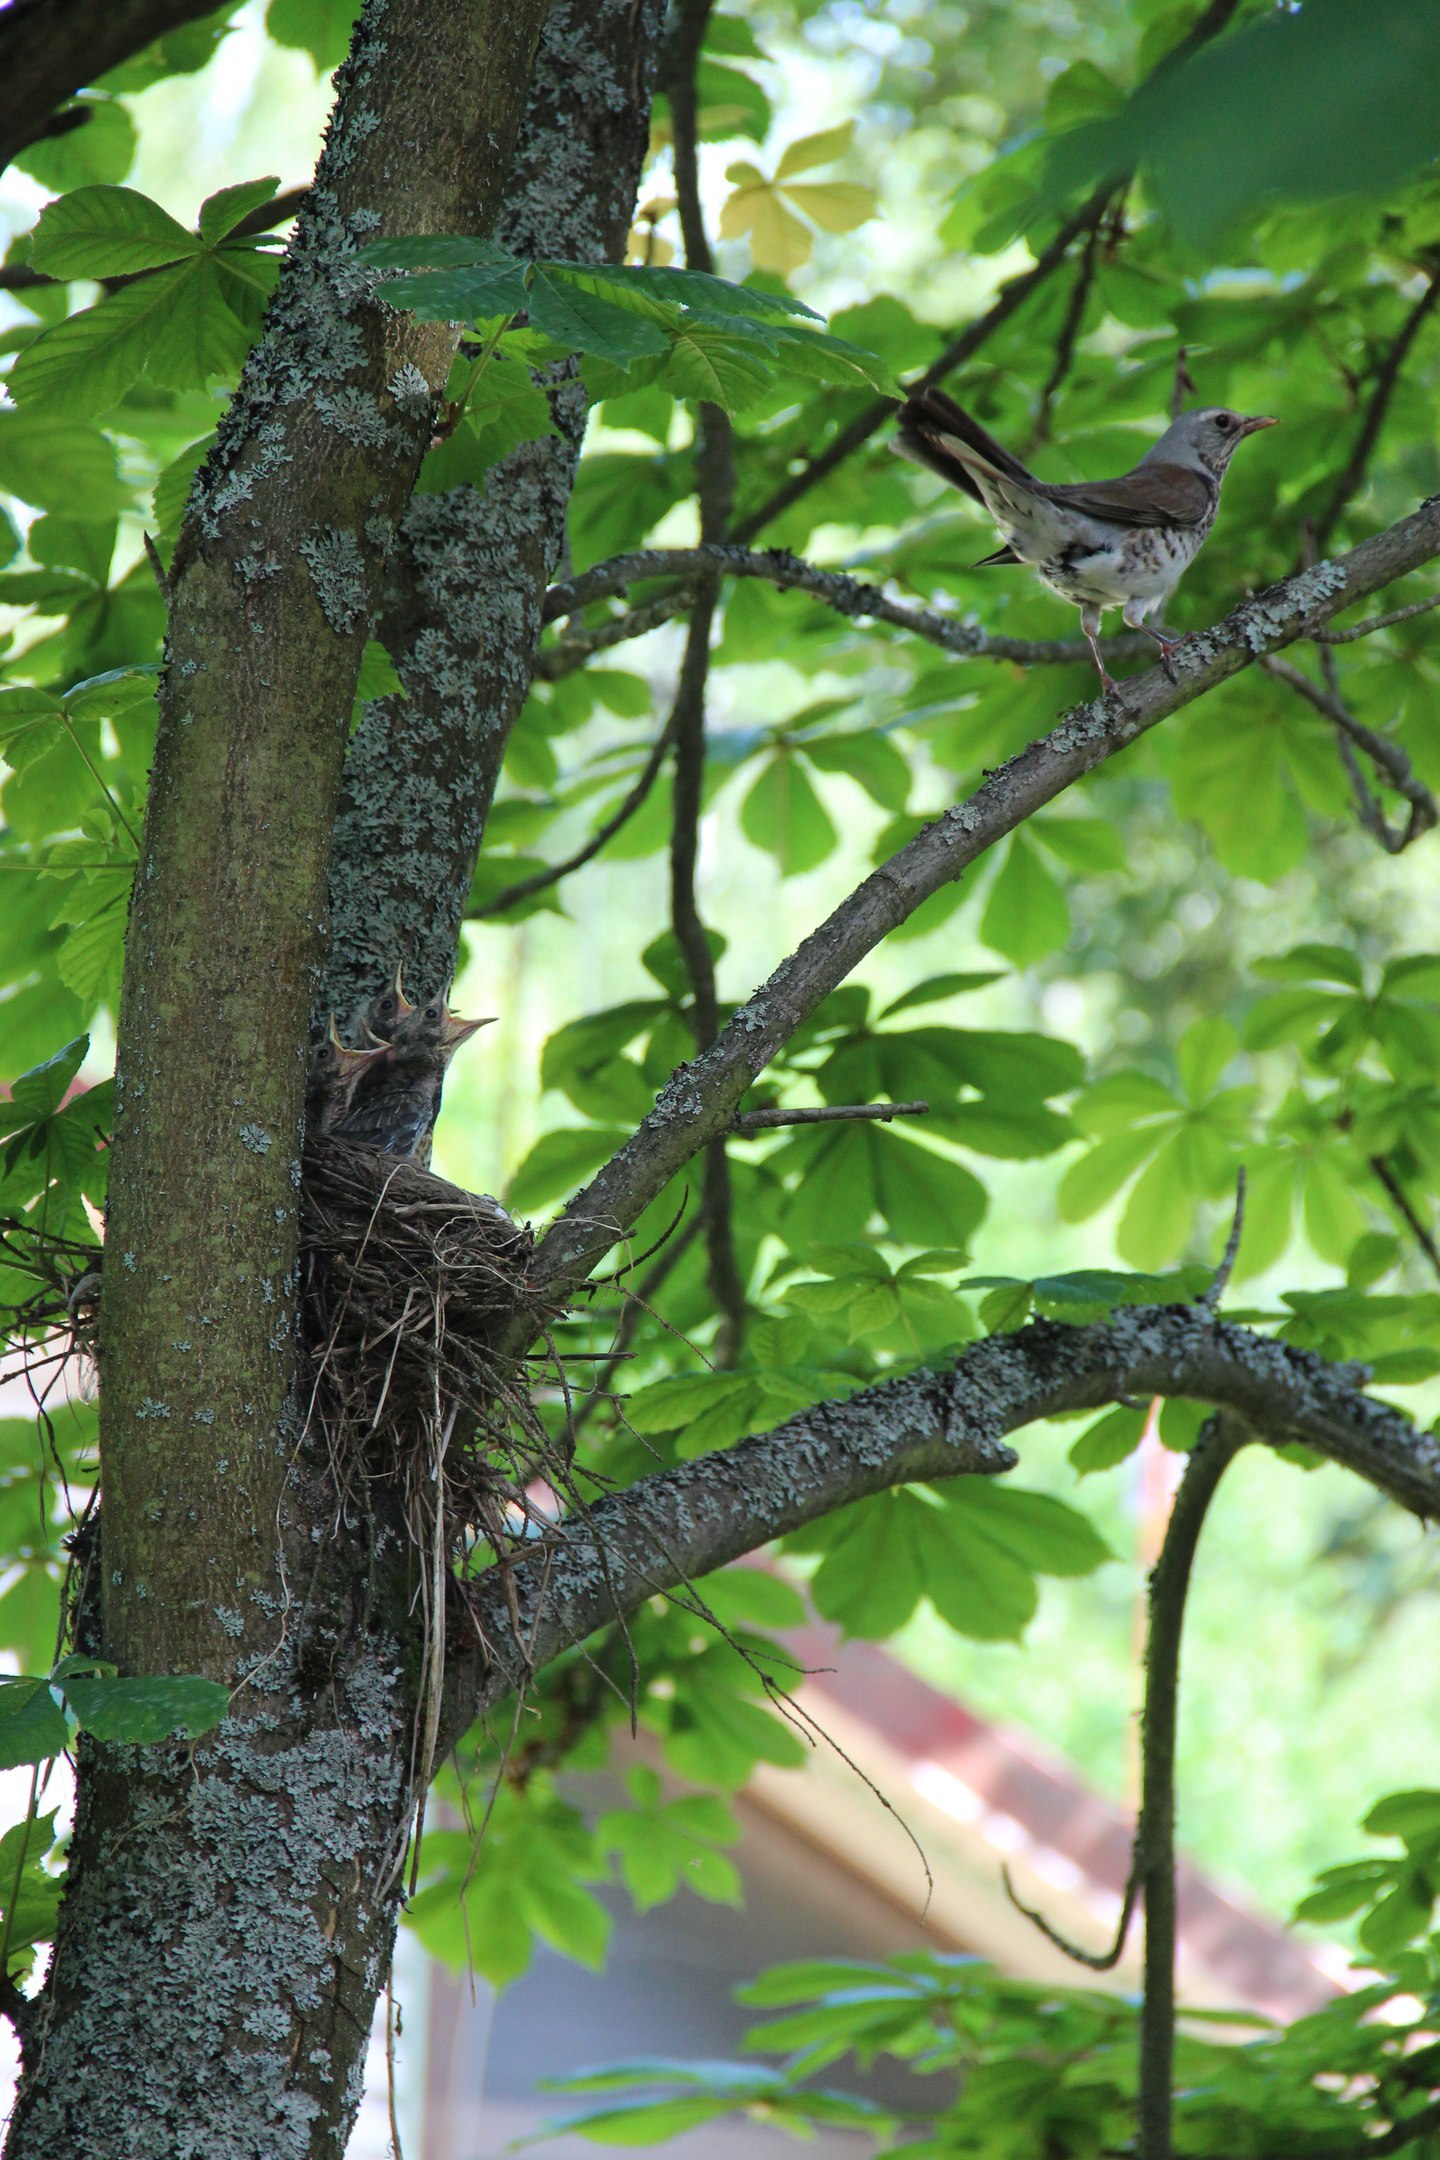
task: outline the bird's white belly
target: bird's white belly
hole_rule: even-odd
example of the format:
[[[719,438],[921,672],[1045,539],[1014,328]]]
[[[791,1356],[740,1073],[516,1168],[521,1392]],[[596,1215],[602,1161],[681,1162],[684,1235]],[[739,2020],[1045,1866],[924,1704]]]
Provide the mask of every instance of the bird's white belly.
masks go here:
[[[1033,564],[1052,591],[1081,607],[1123,607],[1125,600],[1158,600],[1165,597],[1199,552],[1208,527],[1167,527],[1163,525],[1106,525],[1096,518],[1059,517],[1051,504],[1035,500],[1030,516],[1015,521],[1005,537],[1024,563]]]

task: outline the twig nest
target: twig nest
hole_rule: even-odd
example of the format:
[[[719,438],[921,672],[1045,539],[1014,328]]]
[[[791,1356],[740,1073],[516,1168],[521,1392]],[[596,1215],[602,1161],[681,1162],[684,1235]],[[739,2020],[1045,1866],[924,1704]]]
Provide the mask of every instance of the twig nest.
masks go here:
[[[337,1415],[352,1431],[403,1436],[447,1418],[456,1406],[487,1423],[508,1387],[489,1344],[522,1295],[534,1240],[492,1197],[465,1192],[407,1161],[323,1135],[306,1143],[300,1192],[303,1299],[307,1337],[315,1364],[315,1404],[328,1427]]]

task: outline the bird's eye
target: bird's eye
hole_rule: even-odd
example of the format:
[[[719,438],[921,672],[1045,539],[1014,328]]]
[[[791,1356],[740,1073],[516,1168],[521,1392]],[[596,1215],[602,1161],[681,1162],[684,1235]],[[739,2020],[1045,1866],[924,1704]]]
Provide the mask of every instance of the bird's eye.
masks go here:
[[[425,1020],[431,1022],[438,1021],[441,1017],[441,1009],[438,1005],[432,1004],[426,1008],[423,1016]]]
[[[1223,434],[1231,431],[1235,424],[1235,417],[1226,411],[1216,416],[1215,425]]]

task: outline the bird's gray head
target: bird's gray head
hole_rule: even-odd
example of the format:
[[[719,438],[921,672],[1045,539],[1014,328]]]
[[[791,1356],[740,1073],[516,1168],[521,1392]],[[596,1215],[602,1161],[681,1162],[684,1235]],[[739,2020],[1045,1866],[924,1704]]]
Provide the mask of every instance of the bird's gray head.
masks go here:
[[[1262,416],[1245,417],[1225,407],[1204,407],[1179,414],[1146,458],[1206,469],[1218,479],[1223,474],[1237,445],[1248,435],[1277,424],[1273,418]]]

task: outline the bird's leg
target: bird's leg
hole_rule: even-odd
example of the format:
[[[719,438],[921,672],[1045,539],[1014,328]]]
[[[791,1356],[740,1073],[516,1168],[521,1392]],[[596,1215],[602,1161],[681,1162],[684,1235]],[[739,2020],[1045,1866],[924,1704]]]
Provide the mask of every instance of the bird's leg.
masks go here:
[[[1158,647],[1164,672],[1168,680],[1174,685],[1178,680],[1172,656],[1183,641],[1183,637],[1171,637],[1142,619],[1142,610],[1132,611],[1132,604],[1127,604],[1122,613],[1122,618],[1127,628],[1141,632],[1152,640]]]
[[[1116,692],[1118,687],[1106,668],[1098,643],[1098,633],[1101,622],[1101,610],[1098,606],[1086,605],[1081,608],[1081,624],[1083,633],[1090,647],[1104,690],[1107,694]]]

